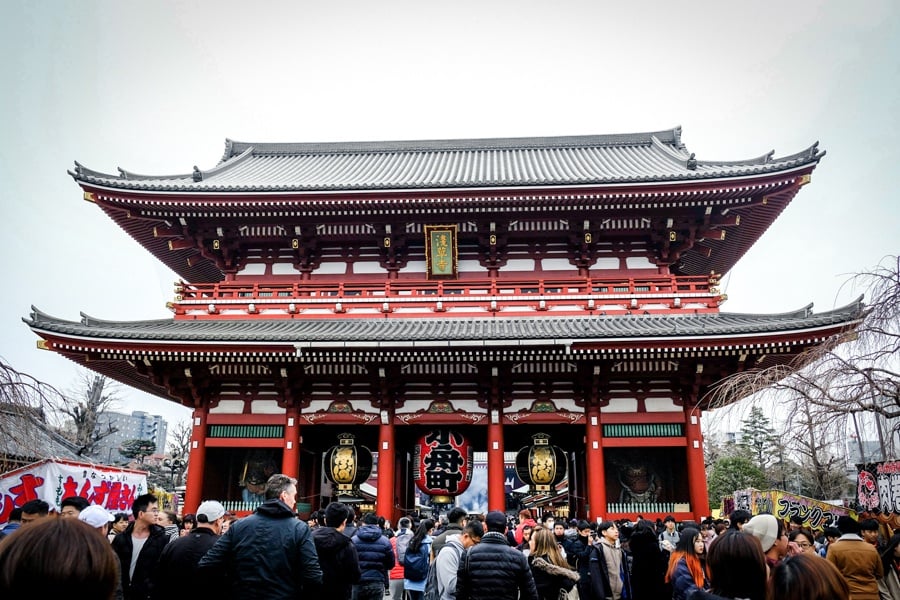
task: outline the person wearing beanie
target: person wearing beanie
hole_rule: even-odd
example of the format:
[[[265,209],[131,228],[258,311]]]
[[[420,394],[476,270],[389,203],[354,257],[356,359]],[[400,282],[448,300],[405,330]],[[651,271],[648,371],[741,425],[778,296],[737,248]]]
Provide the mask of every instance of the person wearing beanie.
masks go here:
[[[760,514],[751,518],[743,527],[742,531],[750,534],[757,538],[760,542],[770,570],[777,566],[787,554],[788,548],[788,539],[784,529],[783,523],[771,514]]]
[[[879,600],[878,580],[884,576],[883,563],[875,547],[860,537],[860,527],[858,522],[847,514],[838,518],[837,526],[842,534],[837,541],[829,545],[826,558],[830,562],[835,565],[845,578],[850,589],[851,597],[855,600]]]

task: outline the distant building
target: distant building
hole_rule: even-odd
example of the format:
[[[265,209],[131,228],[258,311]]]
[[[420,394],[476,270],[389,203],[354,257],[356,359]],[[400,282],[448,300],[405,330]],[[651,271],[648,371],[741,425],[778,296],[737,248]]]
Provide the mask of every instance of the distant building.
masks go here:
[[[108,464],[122,463],[131,460],[119,454],[119,449],[124,442],[137,439],[153,441],[156,445],[155,454],[165,454],[167,434],[167,423],[160,415],[151,415],[143,411],[133,411],[130,415],[121,413],[109,412],[103,413],[98,417],[97,429],[101,431],[113,430],[115,432],[99,440],[93,455],[95,460]]]

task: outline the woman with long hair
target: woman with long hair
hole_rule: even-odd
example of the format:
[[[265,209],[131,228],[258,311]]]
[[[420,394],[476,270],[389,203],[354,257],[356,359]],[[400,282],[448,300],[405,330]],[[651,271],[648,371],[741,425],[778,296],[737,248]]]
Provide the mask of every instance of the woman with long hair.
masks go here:
[[[431,535],[435,527],[435,521],[431,519],[424,519],[420,523],[407,548],[404,558],[404,589],[409,600],[422,600],[424,596],[432,539]],[[418,565],[424,565],[424,572]],[[413,569],[412,565],[417,565]]]
[[[699,531],[692,527],[687,527],[680,533],[680,537],[670,557],[666,580],[672,587],[672,600],[685,600],[688,594],[696,590],[708,590],[708,578],[705,560],[705,543]]]
[[[830,561],[802,553],[786,558],[774,568],[768,582],[768,600],[850,600],[849,586],[841,573]]]
[[[561,553],[556,539],[552,532],[545,528],[535,528],[532,532],[530,540],[530,551],[528,559],[540,600],[559,600],[561,590],[567,592],[576,585],[580,577],[578,573],[570,567],[568,563]]]
[[[882,598],[890,598],[893,600],[900,600],[900,533],[895,533],[890,539],[881,553],[884,571],[884,577],[879,580],[879,588]]]
[[[727,599],[766,600],[766,583],[768,575],[768,569],[760,541],[751,535],[735,529],[728,529],[724,534],[719,536],[711,543],[708,553],[707,563],[710,586],[710,592],[698,591],[691,596],[691,600],[720,600]]]

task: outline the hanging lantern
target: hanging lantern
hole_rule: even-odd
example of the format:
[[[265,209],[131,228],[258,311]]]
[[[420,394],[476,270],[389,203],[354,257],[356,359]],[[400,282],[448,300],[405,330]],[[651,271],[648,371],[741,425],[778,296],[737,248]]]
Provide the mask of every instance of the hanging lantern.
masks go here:
[[[365,447],[355,445],[355,435],[348,433],[338,435],[338,445],[330,447],[324,456],[324,470],[326,478],[336,486],[339,495],[347,495],[357,490],[360,484],[368,479],[372,470],[373,460],[371,451]]]
[[[532,493],[539,492],[551,492],[566,476],[567,459],[564,452],[558,447],[550,445],[550,435],[539,433],[532,436],[533,441],[531,446],[527,446],[519,450],[516,457],[516,472],[520,479],[529,485]]]
[[[414,449],[413,468],[413,480],[419,489],[432,497],[432,502],[436,504],[450,504],[454,496],[461,494],[468,488],[471,481],[473,468],[473,449],[466,438],[458,432],[447,430],[435,430],[420,438]]]

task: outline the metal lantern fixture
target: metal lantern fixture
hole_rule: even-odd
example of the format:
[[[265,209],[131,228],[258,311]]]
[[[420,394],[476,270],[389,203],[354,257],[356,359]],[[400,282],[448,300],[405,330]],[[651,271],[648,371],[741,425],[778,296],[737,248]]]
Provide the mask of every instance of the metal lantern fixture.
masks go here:
[[[458,432],[449,430],[435,430],[423,436],[417,443],[414,449],[413,468],[413,479],[417,487],[425,493],[430,495],[434,504],[450,504],[453,497],[464,492],[471,482],[473,467],[473,449],[466,438]]]
[[[550,445],[550,435],[539,433],[532,436],[533,441],[531,446],[524,447],[518,451],[516,458],[516,472],[520,479],[529,485],[531,492],[550,492],[566,477],[567,469],[567,462],[565,454],[559,447]]]
[[[330,447],[324,456],[324,469],[326,478],[336,486],[339,495],[346,495],[356,491],[361,483],[367,480],[372,470],[373,460],[371,451],[365,447],[355,445],[355,435],[348,433],[343,433],[338,436],[338,445]]]

